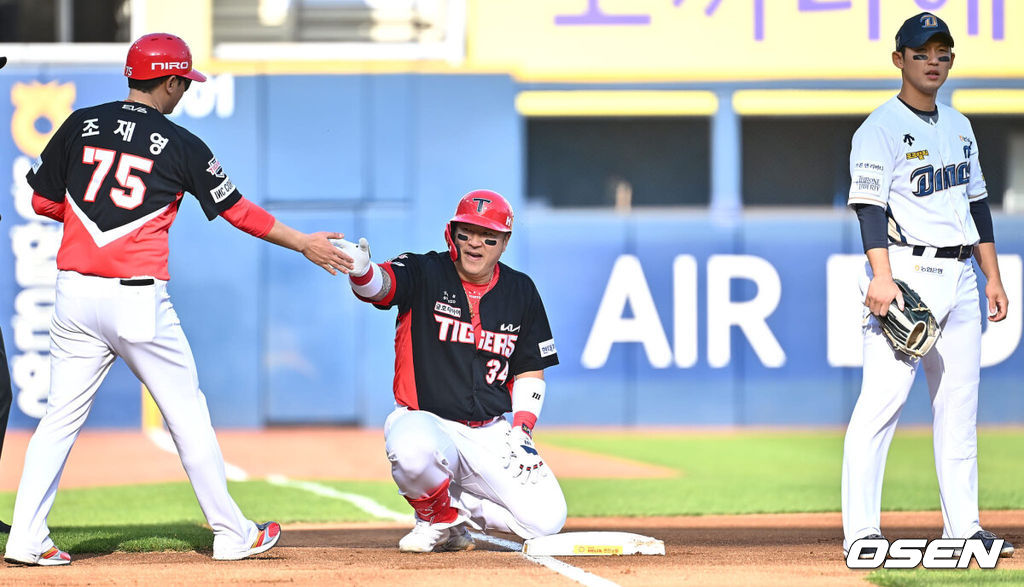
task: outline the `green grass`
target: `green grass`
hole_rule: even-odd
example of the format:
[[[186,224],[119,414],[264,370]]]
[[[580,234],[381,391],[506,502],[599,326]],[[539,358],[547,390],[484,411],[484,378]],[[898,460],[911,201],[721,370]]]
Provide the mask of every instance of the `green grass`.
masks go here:
[[[71,553],[124,551],[131,552],[170,550],[211,550],[213,539],[189,483],[181,482],[160,484],[60,490],[48,520],[52,538],[63,549]],[[315,495],[302,490],[274,485],[261,481],[229,482],[229,490],[241,509],[249,518],[257,521],[274,520],[284,523],[366,521],[372,518],[347,502]],[[336,489],[366,496],[396,511],[409,507],[391,482],[321,482]],[[14,492],[1,492],[0,497],[0,519],[10,520],[15,496]],[[0,548],[6,547],[7,536],[0,534]]]
[[[838,511],[843,437],[840,431],[783,433],[643,434],[540,432],[537,439],[543,455],[544,446],[559,446],[620,457],[673,469],[678,475],[662,479],[561,479],[571,516],[624,516],[815,512]],[[189,484],[183,483],[60,490],[48,521],[56,542],[71,553],[164,550],[211,550],[213,541]],[[259,481],[229,484],[233,496],[247,516],[258,521],[273,519],[283,523],[365,521],[372,519],[349,503]],[[898,431],[890,453],[882,506],[887,510],[937,510],[939,506],[929,431]],[[979,437],[981,502],[982,509],[1024,509],[1024,467],[1019,467],[1019,455],[1024,453],[1024,431],[982,431]],[[364,495],[395,511],[404,512],[409,508],[391,482],[318,481],[340,491]],[[0,519],[9,520],[14,501],[14,492],[0,492]],[[917,580],[912,573],[885,571],[880,580]],[[970,571],[953,573],[957,580],[973,576]],[[1024,584],[1024,577],[1007,572],[1012,581]],[[1001,573],[983,575],[986,581],[1004,577]],[[0,548],[6,545],[6,536],[0,535]]]
[[[1024,571],[1018,570],[985,570],[977,569],[955,570],[930,570],[922,569],[898,570],[882,569],[869,574],[866,579],[873,584],[885,587],[916,587],[975,586],[979,587],[990,585],[1024,585]]]
[[[676,478],[635,480],[563,479],[562,483],[572,516],[621,516],[820,512],[839,511],[843,437],[840,431],[829,432],[712,434],[703,436],[656,433],[640,436],[598,432],[537,434],[541,452],[546,444],[606,454],[666,467],[680,473]],[[921,430],[897,431],[888,460],[883,493],[883,509],[895,511],[938,510],[939,502],[930,431]],[[1024,509],[1024,468],[1019,466],[1019,456],[1024,450],[1024,431],[982,431],[979,435],[980,506],[984,509]]]

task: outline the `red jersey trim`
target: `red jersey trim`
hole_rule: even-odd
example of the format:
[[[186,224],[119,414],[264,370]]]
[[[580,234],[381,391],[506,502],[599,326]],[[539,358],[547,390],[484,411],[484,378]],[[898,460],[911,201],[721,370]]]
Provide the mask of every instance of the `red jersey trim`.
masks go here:
[[[33,209],[37,214],[60,222],[64,222],[64,216],[66,209],[66,205],[64,201],[56,202],[34,191],[32,198],[32,205]]]
[[[261,239],[268,234],[275,224],[275,217],[261,207],[243,196],[232,206],[220,213],[223,218],[237,228]]]
[[[168,256],[168,231],[177,214],[183,194],[178,192],[176,200],[164,208],[126,225],[104,232],[77,207],[73,200],[69,199],[64,219],[64,228],[61,245],[57,257],[57,267],[61,270],[67,270],[89,275],[126,278],[136,276],[149,276],[163,280],[169,280],[167,264]]]
[[[419,409],[416,387],[412,337],[411,329],[412,321],[411,310],[398,315],[395,342],[395,373],[393,386],[396,403],[413,409]]]

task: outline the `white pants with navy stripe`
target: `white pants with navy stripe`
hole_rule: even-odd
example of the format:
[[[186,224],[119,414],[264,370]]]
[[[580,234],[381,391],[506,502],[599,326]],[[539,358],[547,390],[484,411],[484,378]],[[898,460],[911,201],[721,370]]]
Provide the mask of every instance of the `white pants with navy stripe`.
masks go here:
[[[864,325],[864,358],[862,387],[845,436],[842,481],[842,502],[845,549],[858,539],[871,534],[881,534],[880,515],[883,478],[888,450],[900,415],[919,367],[923,367],[931,399],[934,455],[944,524],[943,537],[967,538],[982,528],[979,522],[976,424],[980,373],[981,316],[977,282],[972,262],[953,259],[925,258],[911,255],[911,247],[892,247],[888,250],[893,277],[904,281],[917,292],[932,311],[942,330],[934,347],[926,356],[918,360],[893,350],[874,317],[869,316]],[[863,300],[872,274],[868,263],[860,282]]]
[[[63,271],[58,274],[55,308],[50,331],[50,361],[51,379],[46,411],[29,443],[17,495],[6,555],[28,560],[54,546],[46,523],[68,455],[89,413],[95,394],[116,358],[120,356],[148,388],[164,418],[205,517],[214,532],[214,555],[221,556],[247,551],[259,533],[254,523],[244,516],[228,492],[223,459],[211,422],[204,394],[200,389],[193,355],[167,293],[166,282],[155,280],[151,286],[122,286],[119,280]]]

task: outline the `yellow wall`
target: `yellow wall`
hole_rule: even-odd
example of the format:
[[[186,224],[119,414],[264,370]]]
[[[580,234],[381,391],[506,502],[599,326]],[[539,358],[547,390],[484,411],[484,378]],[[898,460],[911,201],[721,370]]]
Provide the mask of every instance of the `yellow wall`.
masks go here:
[[[468,66],[484,69],[511,71],[521,80],[685,80],[899,78],[890,60],[895,33],[906,18],[923,11],[914,0],[881,0],[877,18],[871,18],[868,0],[669,0],[470,0]],[[1024,22],[1024,1],[977,0],[978,18],[968,20],[968,0],[948,0],[936,13],[947,22],[955,39],[956,76],[1024,77],[1024,29],[1009,24]],[[993,6],[1006,6],[999,40]],[[833,10],[800,11],[800,5],[837,8]],[[602,20],[606,24],[569,24],[565,21]],[[765,7],[760,18],[754,10],[757,5]],[[629,19],[647,24],[618,22]],[[877,37],[871,40],[873,22]]]
[[[143,0],[142,4],[144,29],[141,33],[165,32],[177,35],[187,42],[192,52],[195,67],[201,70],[209,63],[212,53],[212,0]]]

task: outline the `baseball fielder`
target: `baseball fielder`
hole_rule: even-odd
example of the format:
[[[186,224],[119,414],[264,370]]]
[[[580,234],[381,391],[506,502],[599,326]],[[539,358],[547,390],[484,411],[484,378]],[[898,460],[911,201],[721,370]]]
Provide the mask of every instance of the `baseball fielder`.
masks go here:
[[[861,283],[865,304],[863,384],[845,436],[842,487],[844,550],[863,537],[880,538],[880,504],[886,456],[897,422],[919,366],[923,366],[928,382],[933,414],[934,451],[944,524],[943,538],[980,538],[989,549],[996,536],[979,525],[976,423],[980,366],[981,320],[973,256],[987,279],[986,292],[990,321],[1001,321],[1007,314],[1007,298],[1000,278],[985,182],[980,168],[977,142],[968,119],[935,99],[954,62],[953,39],[945,22],[927,11],[905,20],[897,35],[893,63],[903,73],[900,93],[873,111],[853,136],[850,164],[852,182],[848,201],[859,217],[867,261]],[[892,349],[881,332],[876,316],[884,316],[893,300],[902,308],[903,301],[893,277],[906,281],[931,309],[942,330],[934,348],[919,360]],[[1014,547],[1005,541],[1000,554],[1010,556]]]
[[[207,79],[192,67],[191,53],[183,39],[160,32],[140,37],[129,50],[124,71],[130,88],[128,99],[74,111],[56,132],[26,177],[33,190],[33,210],[65,224],[57,259],[56,302],[50,330],[51,381],[47,409],[28,446],[5,557],[8,562],[35,565],[69,565],[70,557],[53,544],[46,522],[67,457],[89,411],[96,391],[116,358],[121,357],[148,388],[161,411],[204,514],[214,534],[213,558],[232,561],[263,552],[276,545],[282,531],[276,521],[257,525],[245,517],[227,491],[223,461],[198,380],[194,358],[168,295],[168,234],[186,190],[194,195],[210,221],[220,215],[238,228],[270,242],[302,252],[310,261],[331,271],[351,267],[351,260],[328,242],[339,233],[304,234],[291,229],[242,196],[204,142],[167,118],[192,82]]]
[[[477,190],[464,195],[444,232],[449,251],[420,254],[407,253],[379,265],[370,261],[365,238],[357,245],[344,241],[334,241],[355,259],[349,282],[356,296],[384,310],[397,306],[394,390],[396,408],[385,421],[386,450],[396,485],[415,511],[415,527],[398,544],[402,552],[471,550],[475,545],[465,525],[514,533],[526,539],[559,532],[566,520],[566,504],[558,482],[545,465],[530,437],[547,391],[542,370],[558,363],[555,345],[541,299],[531,278],[499,262],[511,235],[514,213],[506,200],[495,191]],[[512,411],[512,426],[503,416]]]

